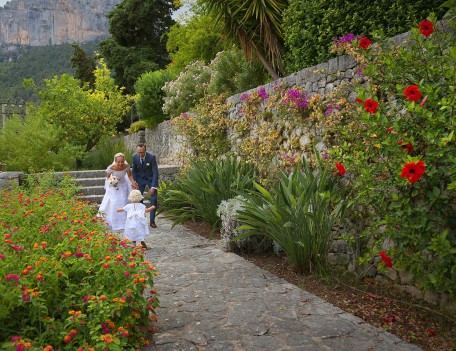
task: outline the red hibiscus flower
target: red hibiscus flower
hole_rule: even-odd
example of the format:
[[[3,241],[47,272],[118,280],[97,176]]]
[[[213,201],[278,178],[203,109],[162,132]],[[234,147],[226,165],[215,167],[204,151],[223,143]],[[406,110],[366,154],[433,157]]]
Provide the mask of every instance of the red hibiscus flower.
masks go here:
[[[344,167],[341,163],[337,162],[335,163],[337,164],[335,164],[338,171],[341,176],[345,176],[344,175],[346,171]]]
[[[387,255],[384,251],[381,251],[379,254],[382,260],[385,265],[386,266],[391,268],[393,266],[392,264],[391,257]]]
[[[417,162],[410,162],[404,165],[404,166],[401,173],[401,177],[404,178],[408,179],[408,181],[412,184],[419,180],[421,177],[425,172],[425,168],[424,161],[420,160]]]
[[[366,111],[367,112],[371,114],[375,114],[377,112],[378,102],[374,100],[369,98],[370,99],[365,100],[364,104],[364,108]]]
[[[357,97],[356,99],[356,103],[357,102],[361,104],[363,103],[363,100]]]
[[[368,49],[370,47],[371,43],[372,43],[370,39],[366,37],[364,37],[359,40],[359,47],[363,48],[364,49]]]
[[[411,86],[406,87],[403,93],[407,97],[406,100],[417,102],[422,96],[422,95],[419,90],[418,86],[414,85],[409,85]]]
[[[407,145],[402,145],[401,148],[406,150],[409,155],[412,153],[413,149],[413,145],[410,143],[405,144]],[[399,142],[398,143],[398,144],[402,144],[402,141],[401,141]]]
[[[420,33],[427,37],[429,37],[433,32],[434,26],[433,22],[432,22],[428,20],[422,20],[418,25],[420,29]]]

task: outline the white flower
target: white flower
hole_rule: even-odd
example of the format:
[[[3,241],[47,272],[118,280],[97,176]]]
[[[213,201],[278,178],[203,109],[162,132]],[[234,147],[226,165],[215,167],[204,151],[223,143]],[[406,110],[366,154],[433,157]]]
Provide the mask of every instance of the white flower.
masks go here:
[[[146,166],[149,167],[151,165],[148,163],[146,163]]]
[[[120,180],[120,178],[116,176],[112,175],[111,174],[108,180],[109,185],[113,187],[116,187],[117,191],[118,189],[117,187]]]

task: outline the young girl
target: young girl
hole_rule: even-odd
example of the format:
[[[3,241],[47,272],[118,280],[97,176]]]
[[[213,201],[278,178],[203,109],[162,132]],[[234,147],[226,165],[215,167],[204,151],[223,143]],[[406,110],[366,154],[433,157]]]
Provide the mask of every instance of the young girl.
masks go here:
[[[147,250],[148,248],[145,242],[145,237],[149,234],[148,223],[146,218],[146,214],[155,209],[155,205],[148,208],[140,202],[143,198],[142,193],[138,190],[132,190],[128,196],[128,200],[132,202],[122,208],[118,208],[116,212],[127,212],[127,215],[125,225],[125,237],[132,241],[133,245],[136,245],[136,241],[140,241],[142,247]]]

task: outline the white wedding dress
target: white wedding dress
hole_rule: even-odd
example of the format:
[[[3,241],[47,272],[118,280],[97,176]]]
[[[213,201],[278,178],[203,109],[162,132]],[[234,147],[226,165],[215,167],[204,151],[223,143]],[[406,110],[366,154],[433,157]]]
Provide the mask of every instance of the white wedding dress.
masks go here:
[[[108,178],[105,182],[105,194],[99,209],[99,215],[104,218],[110,230],[116,231],[125,229],[126,216],[127,216],[126,212],[117,212],[116,210],[123,207],[129,203],[128,196],[132,188],[132,186],[127,174],[129,167],[122,171],[117,171],[113,170],[108,167],[106,173],[117,177],[120,179],[116,187],[112,186],[108,183]]]

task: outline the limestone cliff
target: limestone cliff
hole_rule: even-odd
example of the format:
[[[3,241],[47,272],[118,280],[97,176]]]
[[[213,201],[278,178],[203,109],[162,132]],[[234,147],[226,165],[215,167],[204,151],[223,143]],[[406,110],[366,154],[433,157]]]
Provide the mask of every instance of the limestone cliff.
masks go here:
[[[121,0],[10,0],[2,9],[0,6],[0,46],[11,45],[19,45],[42,46],[76,42],[81,43],[105,38],[109,35],[107,15]]]

